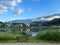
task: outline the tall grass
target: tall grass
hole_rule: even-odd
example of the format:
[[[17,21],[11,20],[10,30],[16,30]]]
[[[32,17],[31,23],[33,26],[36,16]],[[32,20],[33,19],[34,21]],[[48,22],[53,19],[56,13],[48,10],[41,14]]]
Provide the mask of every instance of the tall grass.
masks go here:
[[[12,34],[8,33],[0,33],[0,38],[1,42],[3,40],[15,40],[16,38],[16,36]]]
[[[48,30],[39,32],[38,33],[36,36],[36,39],[40,40],[44,40],[53,41],[60,41],[60,30]]]

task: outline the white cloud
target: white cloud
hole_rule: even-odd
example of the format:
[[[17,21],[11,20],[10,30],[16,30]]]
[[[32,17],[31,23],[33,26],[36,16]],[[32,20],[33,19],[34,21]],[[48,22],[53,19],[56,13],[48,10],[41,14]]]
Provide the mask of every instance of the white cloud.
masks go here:
[[[0,4],[0,14],[1,14],[7,11],[7,7]]]
[[[12,18],[9,20],[20,20],[22,18]]]
[[[23,13],[24,11],[25,10],[18,8],[20,9],[14,9],[13,12],[14,15],[18,15]]]
[[[0,0],[0,13],[3,13],[7,11],[9,7],[10,8],[11,8],[17,5],[17,4],[22,2],[22,0]]]
[[[5,20],[0,19],[0,21],[5,22],[7,21]]]

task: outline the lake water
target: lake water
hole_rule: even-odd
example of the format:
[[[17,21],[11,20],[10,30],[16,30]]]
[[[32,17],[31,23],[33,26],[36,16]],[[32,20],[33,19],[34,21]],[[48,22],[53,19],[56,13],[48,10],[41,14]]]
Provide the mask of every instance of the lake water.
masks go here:
[[[27,28],[29,29],[23,29],[25,30],[27,34],[31,34],[32,36],[36,36],[36,35],[39,31],[36,29],[31,29]],[[21,30],[23,30],[22,28]]]

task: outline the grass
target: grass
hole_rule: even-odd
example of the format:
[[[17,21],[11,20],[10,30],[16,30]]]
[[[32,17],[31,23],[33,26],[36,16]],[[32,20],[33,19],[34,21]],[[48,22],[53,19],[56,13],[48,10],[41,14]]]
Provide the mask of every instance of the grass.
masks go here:
[[[17,33],[18,34],[13,34],[9,31],[5,32],[0,32],[0,43],[27,43],[25,42],[30,43],[41,43],[39,42],[44,43],[60,43],[60,26],[58,26],[46,27],[46,28],[45,30],[45,26],[41,28],[44,29],[39,32],[38,33],[36,37],[34,37],[30,36],[28,40],[28,41],[23,42],[19,41],[16,40],[16,36],[21,36],[23,34],[19,34]],[[56,42],[55,38],[56,39],[58,40]],[[42,27],[37,27],[40,28]],[[32,26],[32,28],[33,28],[33,27]],[[56,36],[57,36],[58,37],[56,37]],[[45,38],[46,37],[48,38]],[[53,39],[54,39],[54,40],[53,41]]]

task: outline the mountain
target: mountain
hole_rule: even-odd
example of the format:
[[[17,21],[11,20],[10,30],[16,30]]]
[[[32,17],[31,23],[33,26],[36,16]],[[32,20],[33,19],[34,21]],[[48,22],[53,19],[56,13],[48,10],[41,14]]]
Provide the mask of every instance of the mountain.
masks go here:
[[[17,20],[9,21],[11,23],[22,23],[29,24],[33,22],[41,22],[39,23],[43,22],[50,21],[56,18],[60,18],[60,14],[56,14],[52,15],[43,17],[40,17],[32,19],[21,20]]]
[[[57,26],[60,25],[60,18],[56,18],[43,24],[43,26],[55,26],[53,25]]]
[[[31,19],[28,19],[24,20],[18,20],[8,21],[11,23],[21,23],[30,24],[32,22]]]
[[[43,17],[39,17],[32,20],[33,21],[44,21],[42,22],[46,21],[50,21],[56,18],[60,18],[60,14],[56,14],[52,15]]]

